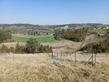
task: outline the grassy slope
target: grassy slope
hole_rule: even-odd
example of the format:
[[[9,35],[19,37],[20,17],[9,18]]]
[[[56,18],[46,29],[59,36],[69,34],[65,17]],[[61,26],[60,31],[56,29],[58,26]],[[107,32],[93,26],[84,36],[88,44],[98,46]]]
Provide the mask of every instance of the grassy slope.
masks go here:
[[[30,38],[36,38],[37,41],[41,43],[50,42],[51,42],[55,41],[54,37],[52,35],[42,36],[36,36],[38,37],[32,36],[21,36],[13,35],[12,39],[18,42],[25,42]]]
[[[24,55],[20,54],[14,55],[14,59],[13,60],[13,55],[9,54],[10,55],[1,55],[0,60],[1,60],[0,65],[0,82],[108,82],[109,80],[109,64],[97,64],[97,68],[93,67],[89,64],[86,65],[84,62],[79,62],[75,63],[71,61],[65,60],[57,60],[60,62],[60,66],[56,66],[51,64],[52,59],[51,61],[50,57],[47,56],[43,54],[37,54],[33,55],[29,54],[30,55]]]

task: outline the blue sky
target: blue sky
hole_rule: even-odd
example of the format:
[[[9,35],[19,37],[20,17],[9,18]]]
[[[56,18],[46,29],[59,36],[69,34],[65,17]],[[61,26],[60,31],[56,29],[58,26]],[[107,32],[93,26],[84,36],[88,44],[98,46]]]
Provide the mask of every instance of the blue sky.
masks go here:
[[[49,24],[60,24],[77,23],[100,23],[109,24],[109,0],[0,0],[0,24],[5,24],[22,23],[39,24],[44,24],[42,25]]]

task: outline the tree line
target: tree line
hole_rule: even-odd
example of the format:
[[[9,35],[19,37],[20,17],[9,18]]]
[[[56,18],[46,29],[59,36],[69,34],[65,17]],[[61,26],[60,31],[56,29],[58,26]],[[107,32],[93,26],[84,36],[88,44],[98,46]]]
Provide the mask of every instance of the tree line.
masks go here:
[[[80,29],[72,30],[63,30],[65,29],[56,30],[54,34],[54,38],[57,40],[66,39],[73,41],[79,42],[85,40],[85,39],[88,29],[84,28]]]
[[[4,44],[0,46],[0,52],[5,53],[10,53],[8,52],[15,53],[51,53],[52,52],[52,48],[50,46],[46,45],[45,46],[40,44],[41,43],[38,43],[36,39],[32,38],[30,38],[26,43],[26,45],[20,45],[18,42],[15,47],[8,47],[5,45]],[[11,33],[5,30],[0,30],[0,43],[6,42],[8,40],[12,40],[12,36]]]
[[[0,48],[0,52],[3,53],[11,53],[9,52],[14,53],[22,53],[20,54],[25,53],[34,53],[32,54],[37,53],[52,53],[52,47],[48,46],[49,45],[46,46],[42,45],[35,40],[37,39],[31,38],[26,42],[26,45],[20,45],[18,42],[15,47],[7,47],[7,46],[3,44]]]

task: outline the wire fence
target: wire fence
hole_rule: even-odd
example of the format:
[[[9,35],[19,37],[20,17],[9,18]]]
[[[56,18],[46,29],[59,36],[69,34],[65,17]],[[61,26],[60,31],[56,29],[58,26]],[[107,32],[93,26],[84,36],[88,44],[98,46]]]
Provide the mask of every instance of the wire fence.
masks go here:
[[[109,62],[109,53],[96,54],[94,53],[79,53],[73,52],[75,53],[70,53],[66,52],[68,53],[58,52],[56,52],[52,54],[54,58],[65,59],[67,59],[75,62],[76,64],[77,61],[81,61],[79,62],[83,61],[87,63],[90,62],[92,62],[93,67],[94,66],[98,63],[101,63],[106,62],[104,63]]]

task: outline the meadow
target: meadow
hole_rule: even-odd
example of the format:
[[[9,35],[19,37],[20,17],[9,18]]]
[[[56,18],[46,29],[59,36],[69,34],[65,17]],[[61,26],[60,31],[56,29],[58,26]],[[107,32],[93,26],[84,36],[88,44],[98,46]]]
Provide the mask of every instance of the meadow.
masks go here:
[[[53,35],[49,35],[41,36],[34,36],[22,35],[12,35],[12,39],[18,42],[23,42],[24,43],[30,38],[35,38],[38,42],[43,43],[56,41],[55,40],[54,38]]]

